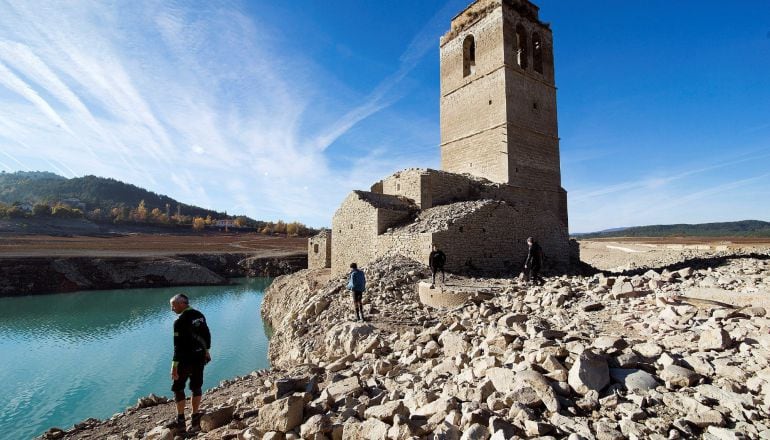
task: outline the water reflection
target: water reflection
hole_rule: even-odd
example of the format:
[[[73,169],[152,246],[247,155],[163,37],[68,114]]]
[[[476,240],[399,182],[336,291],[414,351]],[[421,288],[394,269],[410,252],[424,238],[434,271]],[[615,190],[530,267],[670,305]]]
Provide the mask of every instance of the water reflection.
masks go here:
[[[30,438],[51,426],[68,426],[87,417],[106,418],[134,403],[138,397],[152,393],[170,395],[168,373],[171,356],[172,331],[171,326],[175,316],[168,307],[168,299],[176,293],[185,292],[190,296],[192,305],[205,313],[213,334],[212,353],[214,359],[207,369],[204,388],[215,386],[220,380],[267,367],[267,336],[259,315],[263,291],[270,283],[270,279],[242,279],[236,285],[84,292],[17,298],[0,298],[0,384],[0,438]]]

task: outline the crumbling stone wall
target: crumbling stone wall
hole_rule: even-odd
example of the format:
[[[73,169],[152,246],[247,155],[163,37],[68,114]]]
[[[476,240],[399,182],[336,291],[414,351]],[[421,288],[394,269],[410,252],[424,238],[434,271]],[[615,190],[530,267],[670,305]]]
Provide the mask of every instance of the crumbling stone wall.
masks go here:
[[[427,265],[432,244],[436,243],[452,256],[452,262],[448,262],[447,270],[497,273],[519,269],[523,263],[527,252],[526,237],[535,237],[543,248],[548,262],[557,266],[567,266],[570,255],[565,191],[536,190],[491,182],[481,178],[435,170],[414,168],[397,172],[372,186],[388,194],[359,192],[349,203],[353,210],[365,194],[365,203],[371,211],[371,224],[375,226],[363,231],[335,226],[334,255],[337,251],[336,240],[339,235],[369,234],[365,237],[344,237],[346,253],[340,255],[340,261],[332,264],[335,273],[346,271],[350,262],[355,261],[362,265],[386,254],[399,254]],[[421,210],[414,204],[404,202],[406,194],[421,200]],[[334,218],[339,223],[353,212],[342,213],[342,206]]]
[[[332,254],[331,261],[332,273],[337,274],[348,271],[350,263],[355,262],[361,265],[373,260],[377,255],[377,239],[378,235],[390,228],[411,218],[417,210],[416,206],[408,200],[399,197],[363,191],[353,191],[343,202],[334,215],[332,222],[332,231],[334,238],[331,245]]]
[[[447,255],[446,268],[451,271],[460,271],[496,273],[512,271],[522,263],[526,256],[526,244],[522,249],[521,242],[524,234],[520,228],[521,217],[513,207],[502,201],[495,201],[487,204],[477,211],[458,220],[445,230],[439,231],[433,234],[433,240]]]
[[[414,168],[397,172],[381,181],[380,190],[383,194],[402,196],[412,200],[421,209],[426,209],[432,206],[431,193],[428,189],[430,186],[430,177],[429,170]]]
[[[332,241],[331,236],[331,230],[327,229],[322,229],[319,233],[314,236],[309,238],[308,243],[308,268],[312,269],[331,268],[331,245]]]

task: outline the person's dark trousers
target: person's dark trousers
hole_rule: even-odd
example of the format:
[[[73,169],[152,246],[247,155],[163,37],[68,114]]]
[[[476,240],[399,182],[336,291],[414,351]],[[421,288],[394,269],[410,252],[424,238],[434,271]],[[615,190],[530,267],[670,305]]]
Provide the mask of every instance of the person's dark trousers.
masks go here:
[[[353,295],[354,307],[357,320],[365,320],[364,316],[362,303],[362,299],[363,291],[353,291]]]
[[[431,267],[432,277],[432,284],[435,284],[436,273],[440,271],[442,275],[442,279],[441,280],[443,284],[445,281],[445,275],[444,268],[442,267]]]
[[[538,285],[543,283],[544,281],[540,275],[539,276],[540,267],[538,266],[533,266],[530,268],[529,279],[533,284],[534,284]]]

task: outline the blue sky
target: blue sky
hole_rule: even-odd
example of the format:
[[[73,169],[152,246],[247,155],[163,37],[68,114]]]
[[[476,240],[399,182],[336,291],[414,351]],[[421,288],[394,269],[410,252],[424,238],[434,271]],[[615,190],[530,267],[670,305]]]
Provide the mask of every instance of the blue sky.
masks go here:
[[[0,170],[48,170],[70,177],[91,174],[112,177],[198,205],[268,220],[299,220],[314,226],[328,225],[335,209],[351,189],[367,189],[375,180],[406,167],[439,167],[438,83],[438,37],[448,29],[450,18],[468,4],[467,0],[431,1],[200,1],[40,2],[0,0]],[[563,185],[569,193],[570,228],[573,233],[633,225],[754,219],[770,220],[770,1],[748,0],[733,4],[708,0],[624,2],[540,0],[541,19],[553,25]]]

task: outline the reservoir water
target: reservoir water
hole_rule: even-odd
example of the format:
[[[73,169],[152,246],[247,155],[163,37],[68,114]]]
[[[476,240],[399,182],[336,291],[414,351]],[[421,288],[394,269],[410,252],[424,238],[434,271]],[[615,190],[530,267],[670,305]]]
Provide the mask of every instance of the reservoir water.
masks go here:
[[[138,398],[151,393],[171,397],[169,372],[172,353],[172,325],[176,316],[169,308],[169,297],[184,291],[190,298],[191,305],[205,314],[212,333],[212,362],[207,366],[204,379],[204,390],[215,386],[222,380],[268,367],[267,352],[267,333],[259,315],[263,294],[271,278],[236,279],[234,285],[218,286],[94,291],[15,298],[0,298],[0,439],[30,439],[55,426],[66,429],[88,417],[104,419],[135,404]]]

